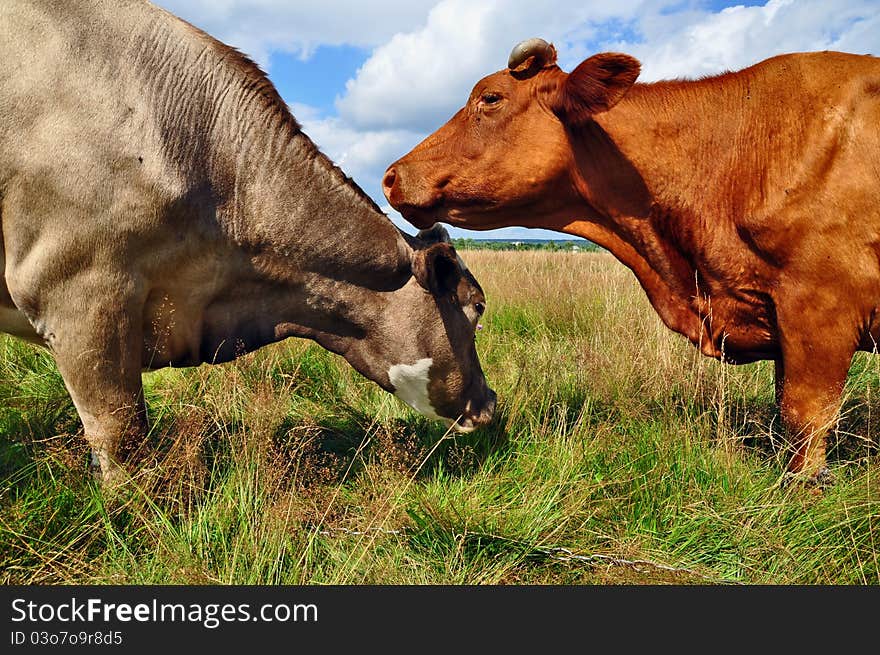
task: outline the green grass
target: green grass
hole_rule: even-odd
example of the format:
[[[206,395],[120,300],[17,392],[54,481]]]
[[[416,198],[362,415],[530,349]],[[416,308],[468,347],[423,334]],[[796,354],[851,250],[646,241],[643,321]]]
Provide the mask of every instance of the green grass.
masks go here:
[[[500,400],[494,425],[467,435],[448,435],[440,424],[423,418],[354,372],[343,360],[306,341],[288,340],[221,366],[161,370],[144,376],[152,428],[148,437],[154,454],[127,488],[106,499],[87,474],[88,453],[76,413],[49,354],[9,337],[0,337],[0,583],[459,584],[878,584],[880,493],[876,447],[880,358],[862,354],[854,361],[839,429],[831,440],[830,464],[839,481],[822,495],[780,484],[782,469],[770,364],[730,367],[707,359],[662,326],[629,273],[605,254],[472,251],[466,260],[488,293],[489,305],[477,346],[487,375]]]

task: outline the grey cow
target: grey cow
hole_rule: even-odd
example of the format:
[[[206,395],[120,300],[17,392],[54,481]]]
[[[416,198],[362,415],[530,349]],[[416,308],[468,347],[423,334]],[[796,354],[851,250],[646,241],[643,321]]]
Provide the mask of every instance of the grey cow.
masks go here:
[[[117,478],[126,451],[119,444],[137,443],[147,427],[140,376],[143,369],[222,362],[289,336],[308,338],[344,357],[356,370],[427,415],[467,430],[491,420],[496,396],[487,385],[474,346],[475,324],[486,303],[481,289],[449,245],[403,234],[305,135],[265,75],[242,54],[145,0],[2,0],[0,11],[0,260],[0,330],[50,347],[82,422],[105,481]]]

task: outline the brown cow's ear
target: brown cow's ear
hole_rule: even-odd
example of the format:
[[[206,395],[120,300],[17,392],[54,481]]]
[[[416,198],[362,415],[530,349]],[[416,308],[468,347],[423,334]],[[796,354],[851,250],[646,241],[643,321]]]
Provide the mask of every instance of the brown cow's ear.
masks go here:
[[[441,242],[415,252],[413,262],[413,274],[420,285],[438,297],[448,295],[456,291],[461,276],[461,272],[456,254],[452,246],[448,243]]]
[[[573,125],[582,124],[595,114],[607,111],[620,101],[634,83],[640,72],[640,62],[629,55],[618,53],[600,53],[585,60],[568,75],[560,93],[557,110],[564,122]]]

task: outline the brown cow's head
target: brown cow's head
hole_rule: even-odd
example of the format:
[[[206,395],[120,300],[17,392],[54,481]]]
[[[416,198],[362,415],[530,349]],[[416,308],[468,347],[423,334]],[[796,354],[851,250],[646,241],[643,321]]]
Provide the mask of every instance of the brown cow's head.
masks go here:
[[[417,227],[424,228],[438,220],[473,229],[489,229],[505,225],[543,226],[556,215],[564,220],[563,209],[578,197],[569,133],[589,123],[594,115],[609,110],[625,95],[639,74],[640,63],[626,54],[604,53],[588,58],[568,75],[556,65],[556,48],[540,39],[530,39],[513,48],[508,67],[477,82],[466,104],[445,125],[388,168],[383,181],[384,192],[392,206]]]

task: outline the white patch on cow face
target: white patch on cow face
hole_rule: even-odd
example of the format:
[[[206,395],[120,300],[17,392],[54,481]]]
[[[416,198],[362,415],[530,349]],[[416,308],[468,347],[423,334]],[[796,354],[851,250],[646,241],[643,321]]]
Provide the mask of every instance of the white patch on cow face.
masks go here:
[[[463,312],[468,320],[471,324],[476,326],[478,322],[480,316],[472,305],[469,305],[463,308]]]
[[[389,380],[395,389],[394,394],[400,399],[422,414],[433,419],[443,419],[436,412],[430,401],[428,389],[429,377],[429,370],[433,363],[433,358],[424,358],[411,365],[403,364],[393,365],[388,372]]]

